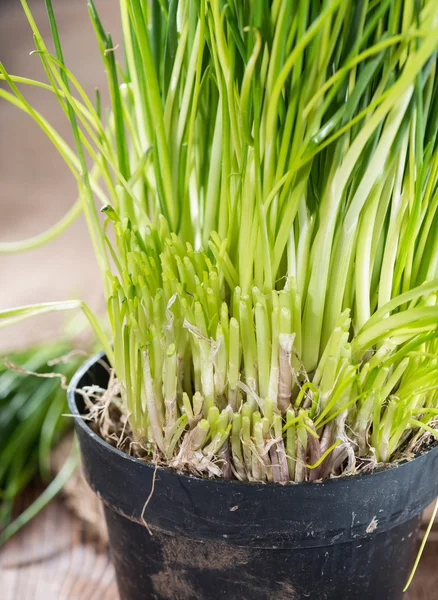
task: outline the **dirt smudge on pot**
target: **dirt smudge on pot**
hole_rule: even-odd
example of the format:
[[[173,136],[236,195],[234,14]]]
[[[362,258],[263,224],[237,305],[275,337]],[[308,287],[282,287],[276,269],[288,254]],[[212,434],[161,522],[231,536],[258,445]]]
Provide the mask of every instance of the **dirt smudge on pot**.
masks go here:
[[[159,598],[168,598],[174,600],[203,600],[202,593],[194,588],[190,580],[195,571],[221,570],[226,571],[247,564],[255,552],[244,548],[234,547],[222,542],[212,542],[195,540],[171,535],[153,527],[153,533],[154,541],[159,544],[163,563],[163,568],[151,577],[154,591]]]
[[[373,533],[377,528],[378,526],[378,521],[376,517],[374,516],[367,528],[366,531],[367,534]]]
[[[158,596],[160,598],[167,598],[170,600],[196,600],[201,598],[195,591],[190,582],[187,574],[184,569],[180,570],[170,566],[151,576],[151,580],[154,591]]]
[[[254,556],[254,549],[235,547],[226,543],[206,541],[194,540],[188,538],[170,535],[153,527],[154,536],[159,536],[164,560],[170,564],[177,565],[184,567],[198,569],[204,569],[221,570],[247,564]]]
[[[279,582],[278,589],[274,592],[270,598],[277,600],[293,600],[298,598],[295,590],[292,585],[288,582]]]

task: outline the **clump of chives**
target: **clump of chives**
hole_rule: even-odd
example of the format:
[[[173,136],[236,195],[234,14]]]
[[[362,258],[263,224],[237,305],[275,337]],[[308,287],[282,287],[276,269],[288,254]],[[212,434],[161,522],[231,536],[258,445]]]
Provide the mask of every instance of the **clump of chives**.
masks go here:
[[[125,63],[118,66],[112,38],[106,33],[92,1],[88,4],[107,72],[112,105],[111,117],[104,119],[64,64],[51,0],[46,1],[57,56],[50,55],[25,3],[21,0],[34,32],[39,55],[75,135],[76,155],[25,99],[17,84],[41,85],[0,71],[12,90],[0,94],[30,114],[53,141],[78,180],[80,199],[103,273],[114,344],[114,365],[134,436],[167,465],[238,480],[301,481],[359,469],[367,459],[389,463],[434,435],[438,408],[438,147],[437,6],[433,0],[399,3],[318,2],[191,0],[120,1]],[[102,228],[97,218],[95,199],[101,199],[107,222]],[[105,234],[109,221],[115,229],[114,243]],[[64,221],[42,238],[47,239],[63,229]],[[87,154],[95,165],[88,171]]]

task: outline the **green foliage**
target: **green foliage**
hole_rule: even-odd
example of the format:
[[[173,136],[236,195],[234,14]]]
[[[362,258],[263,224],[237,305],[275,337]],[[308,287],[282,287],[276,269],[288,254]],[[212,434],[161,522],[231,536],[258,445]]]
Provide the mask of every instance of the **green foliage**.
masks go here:
[[[46,1],[57,57],[50,55],[25,3],[21,0],[34,32],[37,50],[74,133],[76,155],[20,93],[18,84],[43,85],[1,72],[13,91],[0,94],[31,115],[53,141],[74,174],[103,276],[114,342],[114,366],[121,386],[123,403],[136,439],[171,466],[242,479],[303,481],[355,469],[371,459],[388,462],[413,449],[424,433],[433,434],[437,412],[438,244],[438,78],[436,73],[438,6],[434,0],[369,2],[330,0],[320,2],[201,0],[120,0],[125,66],[117,65],[114,45],[91,0],[88,7],[108,77],[112,109],[107,119],[91,102],[64,63],[51,1]],[[94,197],[101,199],[107,219],[104,228],[98,222]],[[110,242],[105,230],[109,222],[115,229],[115,242]],[[95,166],[88,172],[87,154]]]
[[[49,480],[52,474],[51,461],[51,451],[67,429],[71,427],[73,421],[64,417],[68,410],[65,390],[61,387],[60,382],[69,379],[78,367],[82,359],[78,356],[70,357],[68,361],[50,365],[49,361],[66,355],[70,349],[68,345],[63,343],[43,345],[11,354],[6,361],[1,361],[0,369],[0,545],[4,542],[43,507],[59,488],[60,480],[65,481],[66,470],[50,484],[48,491],[14,521],[13,514],[17,498],[32,478],[38,475],[45,481]],[[68,464],[68,472],[78,462],[75,455]]]

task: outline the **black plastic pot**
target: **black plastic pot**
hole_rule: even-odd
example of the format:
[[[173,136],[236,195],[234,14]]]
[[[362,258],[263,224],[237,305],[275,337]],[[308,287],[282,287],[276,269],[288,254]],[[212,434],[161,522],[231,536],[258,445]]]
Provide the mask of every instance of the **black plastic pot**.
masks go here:
[[[218,599],[255,600],[399,600],[412,563],[421,513],[438,493],[438,446],[406,463],[366,475],[332,480],[323,483],[281,484],[260,484],[195,478],[164,468],[157,468],[155,488],[144,514],[151,534],[142,519],[143,508],[152,488],[155,465],[132,458],[107,444],[91,430],[80,416],[83,409],[82,397],[73,390],[90,384],[107,385],[108,373],[98,361],[100,354],[84,365],[73,379],[69,393],[70,410],[75,416],[85,474],[91,487],[103,501],[121,600],[214,600]]]

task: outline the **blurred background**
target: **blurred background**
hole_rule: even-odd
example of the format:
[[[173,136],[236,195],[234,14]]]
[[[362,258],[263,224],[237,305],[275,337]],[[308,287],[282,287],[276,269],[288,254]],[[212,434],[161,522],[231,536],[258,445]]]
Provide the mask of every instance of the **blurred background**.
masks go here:
[[[57,222],[73,204],[77,197],[76,182],[56,150],[31,118],[17,108],[0,99],[0,238],[2,242],[19,240],[38,234]],[[101,281],[82,215],[65,233],[49,244],[38,249],[12,255],[0,255],[0,309],[37,302],[79,298],[85,300],[95,310],[104,309],[101,292]],[[95,87],[101,89],[103,105],[106,100],[106,79],[93,29],[88,17],[86,0],[53,0],[60,30],[66,62],[93,99]],[[37,55],[29,56],[34,47],[33,37],[19,0],[0,0],[0,59],[9,73],[46,81],[44,70]],[[0,329],[0,350],[9,350],[30,342],[53,338],[65,320],[65,316],[49,315],[6,329]],[[47,118],[59,133],[72,143],[69,124],[54,94],[34,87],[22,86],[22,91],[31,104]],[[116,44],[119,37],[120,26],[117,0],[95,0],[105,26],[111,32]],[[46,17],[44,0],[29,0],[29,5],[42,34],[48,44],[51,32]],[[117,55],[122,60],[122,51],[118,48]]]
[[[106,548],[105,531],[98,525],[102,518],[96,505],[88,502],[85,485],[77,478],[71,481],[64,494],[44,510],[0,551],[0,599],[5,600],[115,600],[117,596],[114,575]],[[38,234],[57,222],[73,204],[77,196],[76,182],[50,142],[27,115],[0,98],[0,242],[16,241]],[[38,302],[78,298],[85,300],[95,311],[104,312],[101,281],[83,217],[79,218],[63,235],[39,249],[12,255],[0,254],[0,309]],[[53,0],[67,64],[92,97],[96,87],[101,90],[103,106],[106,100],[106,80],[93,30],[88,17],[86,0]],[[39,57],[28,55],[34,48],[32,34],[19,0],[0,0],[0,60],[11,74],[46,80]],[[54,340],[63,330],[67,317],[60,315],[46,315],[0,331],[0,355],[41,341]],[[438,546],[436,530],[432,534],[413,584],[407,596],[411,600],[432,600],[438,597],[436,567]],[[22,90],[31,104],[46,116],[61,135],[71,142],[70,127],[53,93],[26,86]],[[116,46],[120,38],[118,0],[95,0],[106,30],[111,32]],[[49,46],[50,32],[46,16],[44,0],[27,0],[36,21]],[[72,516],[65,504],[71,504],[82,517]],[[115,55],[122,61],[122,49],[118,48]]]
[[[106,534],[98,504],[77,471],[63,493],[0,549],[0,599],[5,600],[60,600],[64,599],[115,600],[117,596],[114,574],[106,547]],[[56,223],[70,209],[77,197],[76,182],[50,142],[29,116],[0,98],[0,242],[16,241],[36,235]],[[16,254],[0,254],[0,309],[39,302],[79,298],[85,300],[97,313],[105,310],[100,277],[83,217],[81,215],[70,228],[49,244],[35,250]],[[89,20],[86,0],[53,0],[66,61],[92,98],[96,87],[102,91],[102,102],[106,103],[106,79],[93,29]],[[33,36],[19,0],[0,0],[0,60],[10,74],[46,81],[44,70],[37,55],[29,56],[34,47]],[[54,314],[40,317],[0,330],[0,357],[44,341],[52,341],[63,336],[71,315]],[[70,126],[53,93],[32,87],[20,86],[27,100],[48,119],[57,131],[71,144]],[[95,0],[103,21],[118,44],[120,26],[117,0]],[[44,483],[37,477],[14,502],[15,515],[27,507],[44,490]],[[50,48],[50,30],[46,15],[44,0],[27,0],[42,35]],[[12,432],[6,441],[5,428],[1,426],[6,412],[0,381],[0,464],[14,442]],[[53,476],[58,472],[68,454],[70,442],[67,438],[52,457]],[[48,381],[27,377],[27,384],[39,388]],[[23,420],[18,413],[13,425],[19,434]],[[80,318],[72,323],[86,330],[85,323]],[[40,416],[38,411],[28,420],[30,424]],[[0,479],[1,489],[9,482]],[[65,393],[58,385],[59,393],[65,398]],[[0,514],[4,506],[0,496]],[[6,399],[12,404],[15,398]],[[121,49],[117,56],[122,59]]]

